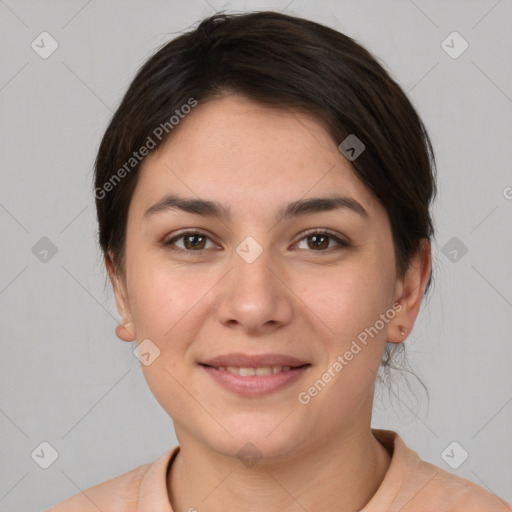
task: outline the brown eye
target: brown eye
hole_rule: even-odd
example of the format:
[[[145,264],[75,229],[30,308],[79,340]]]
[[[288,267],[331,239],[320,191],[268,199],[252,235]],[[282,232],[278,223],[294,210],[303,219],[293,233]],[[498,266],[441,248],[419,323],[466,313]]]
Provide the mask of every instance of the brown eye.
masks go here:
[[[183,233],[170,239],[162,244],[178,251],[191,252],[200,252],[208,248],[215,247],[215,246],[208,236],[200,232],[192,232]],[[210,242],[211,246],[207,248],[208,241]]]
[[[306,249],[319,252],[326,252],[351,246],[350,244],[339,237],[329,232],[317,230],[312,232],[311,232],[302,238],[299,242],[299,245],[303,240],[307,240],[306,245],[307,245]],[[335,242],[334,246],[332,246],[331,242]],[[303,247],[298,247],[302,249]]]
[[[184,245],[186,249],[204,249],[204,247],[206,239],[207,238],[202,235],[198,235],[195,234],[191,235],[187,235],[183,237],[184,241]]]
[[[324,249],[328,248],[329,244],[329,236],[323,235],[311,235],[306,238],[311,242],[307,245],[312,249]]]

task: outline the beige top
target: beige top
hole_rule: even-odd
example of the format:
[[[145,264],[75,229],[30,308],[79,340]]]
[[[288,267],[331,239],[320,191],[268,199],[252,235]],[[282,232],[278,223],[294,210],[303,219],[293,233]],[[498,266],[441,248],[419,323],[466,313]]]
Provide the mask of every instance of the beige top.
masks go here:
[[[512,512],[512,506],[481,487],[467,480],[452,474],[420,459],[417,453],[406,446],[398,434],[388,430],[372,429],[372,433],[388,450],[392,456],[390,466],[380,486],[374,496],[360,512]],[[167,492],[167,472],[179,450],[179,446],[170,450],[154,461],[143,465],[114,478],[93,486],[53,507],[46,512],[138,512],[173,512]]]

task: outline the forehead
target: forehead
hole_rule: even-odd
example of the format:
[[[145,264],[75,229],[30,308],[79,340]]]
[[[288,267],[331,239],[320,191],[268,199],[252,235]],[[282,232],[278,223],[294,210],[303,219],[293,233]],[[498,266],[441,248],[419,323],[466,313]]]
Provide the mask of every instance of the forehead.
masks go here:
[[[330,195],[337,193],[352,197],[364,205],[370,215],[379,206],[373,196],[358,178],[349,162],[340,152],[337,145],[320,121],[305,113],[266,106],[240,96],[233,95],[222,99],[200,103],[173,130],[169,138],[143,161],[140,170],[141,174],[132,200],[139,213],[159,200],[164,193],[174,192],[186,196],[205,197],[229,204],[234,212],[251,214],[304,197]]]

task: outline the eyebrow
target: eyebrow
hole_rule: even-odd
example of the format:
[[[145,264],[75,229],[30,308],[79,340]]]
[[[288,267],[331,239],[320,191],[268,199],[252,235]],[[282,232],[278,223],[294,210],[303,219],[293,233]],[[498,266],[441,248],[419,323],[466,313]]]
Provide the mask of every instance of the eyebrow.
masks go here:
[[[157,214],[171,210],[180,210],[188,213],[216,218],[226,220],[231,220],[231,212],[229,208],[216,201],[197,198],[187,198],[176,195],[170,194],[165,196],[152,206],[145,211],[143,218],[147,219]],[[356,200],[352,198],[339,195],[334,196],[318,197],[298,200],[290,203],[278,212],[278,219],[285,219],[314,213],[325,212],[341,209],[346,209],[354,212],[365,218],[369,217],[365,208]]]

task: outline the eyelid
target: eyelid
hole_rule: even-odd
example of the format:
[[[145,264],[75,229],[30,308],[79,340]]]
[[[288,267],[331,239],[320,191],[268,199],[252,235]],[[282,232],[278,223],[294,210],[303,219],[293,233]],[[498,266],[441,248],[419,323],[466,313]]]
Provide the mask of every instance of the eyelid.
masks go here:
[[[347,237],[327,228],[312,228],[301,234],[299,239],[294,243],[294,245],[303,240],[303,239],[316,234],[321,235],[326,235],[333,239],[337,242],[340,247],[348,247],[352,245],[352,243]],[[309,251],[312,252],[316,252],[320,253],[324,252],[328,252],[332,250],[336,250],[338,248],[334,247],[332,248],[320,251]]]
[[[164,248],[169,247],[173,250],[178,252],[187,253],[202,253],[207,249],[202,249],[194,251],[190,250],[182,249],[178,247],[173,246],[176,241],[188,235],[201,235],[207,238],[212,242],[217,245],[219,245],[211,234],[199,228],[187,228],[183,230],[173,233],[171,237],[166,237],[162,240],[161,244]]]
[[[301,233],[301,237],[298,240],[299,243],[302,239],[312,235],[329,235],[330,237],[335,239],[341,243],[348,245],[352,244],[348,237],[331,229],[325,228],[312,228],[307,230],[303,233]]]

